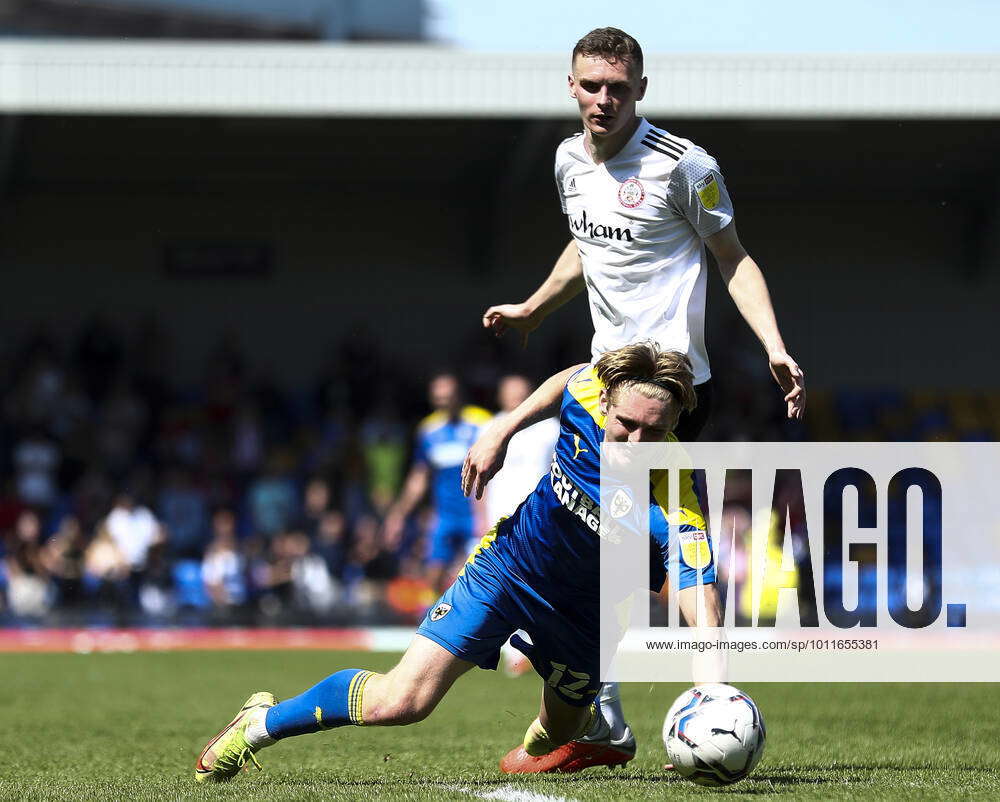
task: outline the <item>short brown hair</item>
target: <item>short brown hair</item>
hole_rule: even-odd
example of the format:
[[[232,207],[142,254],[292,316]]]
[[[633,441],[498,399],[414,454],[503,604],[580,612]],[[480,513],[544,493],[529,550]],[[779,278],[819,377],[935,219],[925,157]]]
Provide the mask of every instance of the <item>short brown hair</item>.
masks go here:
[[[675,351],[661,350],[654,342],[647,341],[632,344],[606,353],[599,358],[595,366],[598,379],[603,383],[613,404],[621,392],[634,388],[650,399],[667,400],[671,395],[678,402],[683,410],[689,412],[695,408],[697,400],[693,384],[693,373],[690,361],[685,354]]]
[[[572,55],[572,62],[579,54],[588,57],[599,57],[613,64],[622,61],[627,62],[638,78],[643,76],[643,55],[640,45],[633,37],[621,30],[613,27],[596,28],[589,32],[576,43]]]

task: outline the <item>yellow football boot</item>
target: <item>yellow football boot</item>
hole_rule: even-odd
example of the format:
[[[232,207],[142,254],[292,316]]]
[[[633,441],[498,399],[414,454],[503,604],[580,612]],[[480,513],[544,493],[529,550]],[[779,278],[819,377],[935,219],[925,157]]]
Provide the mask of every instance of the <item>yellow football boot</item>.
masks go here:
[[[231,779],[250,762],[260,769],[260,765],[255,756],[256,749],[247,742],[245,732],[251,713],[261,708],[266,709],[278,703],[273,694],[266,692],[256,692],[246,701],[233,720],[208,742],[200,754],[196,763],[195,779],[199,782],[224,782]]]

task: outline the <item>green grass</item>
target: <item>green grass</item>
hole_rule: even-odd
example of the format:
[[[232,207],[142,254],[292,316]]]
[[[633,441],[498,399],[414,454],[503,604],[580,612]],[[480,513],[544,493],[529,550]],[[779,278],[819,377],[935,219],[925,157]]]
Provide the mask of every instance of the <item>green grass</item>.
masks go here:
[[[477,670],[462,678],[429,721],[405,729],[349,728],[288,740],[260,754],[265,771],[246,773],[227,786],[202,788],[192,778],[195,755],[253,689],[270,689],[282,698],[296,693],[340,667],[388,668],[391,655],[320,652],[232,652],[100,655],[0,655],[0,799],[261,799],[350,799],[463,800],[511,786],[572,801],[705,798],[717,794],[747,794],[759,799],[911,799],[1000,798],[1000,685],[844,685],[760,684],[745,687],[765,713],[769,739],[764,758],[751,779],[719,791],[700,788],[661,771],[664,755],[659,735],[663,716],[681,685],[624,685],[624,705],[640,744],[637,758],[623,770],[594,769],[577,775],[510,778],[498,774],[497,759],[518,741],[537,708],[539,682],[533,675],[514,680]]]

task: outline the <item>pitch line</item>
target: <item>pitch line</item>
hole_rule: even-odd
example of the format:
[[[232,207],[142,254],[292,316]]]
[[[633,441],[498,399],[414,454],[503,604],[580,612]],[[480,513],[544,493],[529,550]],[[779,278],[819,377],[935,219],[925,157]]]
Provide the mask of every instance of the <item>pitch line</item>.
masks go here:
[[[522,789],[511,786],[502,786],[490,791],[480,791],[472,788],[455,786],[455,789],[472,796],[486,800],[494,800],[498,802],[577,802],[577,800],[563,796],[555,796]]]

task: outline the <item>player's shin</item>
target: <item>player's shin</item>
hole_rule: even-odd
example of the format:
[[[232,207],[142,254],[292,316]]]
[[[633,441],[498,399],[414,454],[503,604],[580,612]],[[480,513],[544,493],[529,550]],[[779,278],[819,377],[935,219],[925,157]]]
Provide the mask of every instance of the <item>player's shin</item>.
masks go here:
[[[373,672],[359,669],[347,669],[335,673],[301,694],[268,709],[262,721],[252,720],[247,729],[247,737],[253,746],[262,747],[286,737],[320,731],[350,724],[359,725],[364,723],[362,714],[364,689]]]
[[[728,679],[728,652],[725,648],[726,635],[722,620],[721,605],[715,583],[699,584],[681,589],[678,594],[679,606],[684,619],[692,630],[693,639],[712,645],[692,655],[692,676],[695,684],[727,683]]]

